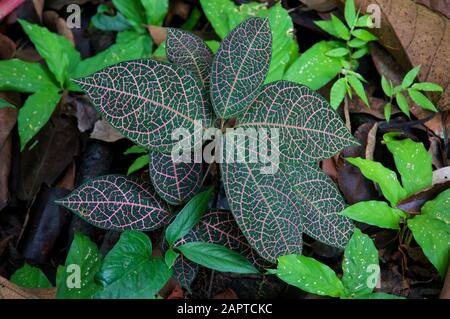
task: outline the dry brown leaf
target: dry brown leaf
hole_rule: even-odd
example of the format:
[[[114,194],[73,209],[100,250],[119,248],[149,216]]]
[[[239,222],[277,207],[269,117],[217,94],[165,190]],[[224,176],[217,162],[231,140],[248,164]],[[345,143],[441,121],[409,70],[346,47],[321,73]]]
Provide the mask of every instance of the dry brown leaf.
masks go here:
[[[5,278],[0,275],[0,299],[55,299],[56,293],[56,288],[23,288],[16,285],[12,283]]]
[[[107,122],[103,120],[100,120],[95,123],[93,132],[91,133],[90,138],[100,140],[107,142],[114,142],[124,138],[116,129]]]
[[[434,185],[450,181],[450,166],[447,166],[434,171],[433,170],[432,184]]]
[[[435,11],[444,15],[448,18],[450,19],[450,0],[415,0],[415,2],[423,5],[429,8],[434,11]]]
[[[305,5],[308,9],[313,10],[320,12],[328,12],[336,8],[336,1],[334,0],[298,0]]]
[[[163,27],[149,25],[147,28],[152,38],[154,43],[158,46],[159,45],[165,41],[167,36],[167,28]]]

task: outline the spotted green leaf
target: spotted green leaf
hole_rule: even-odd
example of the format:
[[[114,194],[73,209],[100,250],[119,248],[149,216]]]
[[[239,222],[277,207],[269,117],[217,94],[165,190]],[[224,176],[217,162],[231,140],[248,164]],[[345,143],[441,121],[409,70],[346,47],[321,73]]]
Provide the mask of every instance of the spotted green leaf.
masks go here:
[[[397,178],[396,173],[389,169],[385,167],[380,163],[370,160],[364,159],[357,157],[359,158],[345,158],[349,163],[359,168],[364,176],[379,185],[384,196],[391,204],[394,208],[399,201],[407,196],[406,192],[401,185]]]
[[[170,153],[179,142],[172,138],[172,134],[178,129],[182,128],[193,135],[196,129],[201,129],[209,125],[211,117],[200,80],[188,70],[158,61],[142,59],[120,63],[75,81],[89,97],[104,118],[125,136],[140,145],[152,150]],[[183,136],[187,139],[191,136]]]
[[[152,257],[152,245],[148,236],[141,232],[128,230],[122,233],[119,240],[110,252],[106,255],[101,267],[96,276],[96,280],[101,284],[102,288],[96,295],[96,298],[119,299],[153,299],[169,279],[172,273],[161,257]]]
[[[422,143],[415,142],[410,139],[400,139],[396,138],[401,134],[393,132],[395,133],[386,133],[383,138],[390,152],[393,154],[396,167],[400,174],[403,187],[409,196],[432,185],[432,157],[427,151]]]
[[[75,233],[73,241],[71,245],[66,259],[64,268],[60,269],[58,278],[56,298],[61,299],[91,299],[100,288],[100,286],[95,282],[94,277],[96,273],[100,268],[102,261],[102,257],[96,245],[86,236],[79,233]]]
[[[325,296],[338,297],[344,296],[344,286],[333,270],[326,265],[312,258],[299,255],[287,255],[278,258],[278,267],[275,274],[281,279],[289,284],[311,293]]]
[[[119,230],[135,229],[140,230],[151,230],[159,228],[169,223],[172,217],[167,206],[154,194],[151,185],[138,178],[115,175],[108,175],[91,179],[79,187],[66,197],[57,201],[57,203],[67,208],[88,222],[98,227],[106,229]]]
[[[0,91],[14,91],[28,93],[33,93],[47,87],[57,86],[52,79],[52,74],[44,67],[40,64],[27,62],[17,59],[12,59],[10,60],[4,60],[0,61]]]
[[[271,58],[272,38],[270,29],[268,19],[264,18],[251,18],[246,20],[236,27],[223,41],[213,61],[211,79],[211,95],[213,107],[217,115],[223,118],[230,118],[244,111],[257,94],[267,75]]]
[[[20,138],[21,150],[23,150],[28,142],[38,133],[43,126],[47,123],[61,98],[62,94],[58,91],[60,90],[53,85],[42,89],[31,95],[25,102],[22,108],[20,108],[18,118],[18,129]]]
[[[147,24],[160,26],[163,24],[165,16],[166,16],[168,11],[169,5],[169,1],[167,0],[141,0],[142,6],[144,7],[145,11]]]
[[[344,209],[341,214],[350,218],[357,221],[376,226],[384,228],[399,229],[399,226],[401,217],[405,217],[405,214],[401,210],[394,208],[390,207],[386,202],[378,201],[363,201],[352,205]]]
[[[345,250],[343,262],[342,264],[343,272],[342,282],[345,288],[347,297],[364,294],[370,294],[377,284],[371,282],[369,278],[373,275],[373,271],[379,271],[378,252],[372,240],[366,235],[362,233],[359,229],[355,229],[354,233]]]
[[[25,264],[24,266],[15,271],[9,280],[13,283],[19,286],[26,288],[51,288],[52,285],[46,276],[39,268],[28,265],[30,264]]]
[[[428,201],[422,206],[421,211],[422,214],[432,217],[441,221],[450,226],[450,188],[448,190],[441,192],[435,199]]]

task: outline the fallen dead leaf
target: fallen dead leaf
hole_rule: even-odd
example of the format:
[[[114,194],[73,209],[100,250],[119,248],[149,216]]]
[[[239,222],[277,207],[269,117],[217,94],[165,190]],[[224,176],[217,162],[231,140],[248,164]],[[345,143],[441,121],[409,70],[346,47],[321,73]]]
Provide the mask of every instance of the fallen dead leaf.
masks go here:
[[[100,120],[95,123],[93,132],[91,133],[90,138],[99,140],[107,142],[114,142],[119,140],[123,138],[123,136],[112,126],[107,122],[103,120]]]
[[[165,41],[167,36],[167,28],[163,27],[155,26],[148,25],[147,28],[152,38],[154,43],[158,46],[159,45]]]
[[[440,13],[450,19],[450,0],[415,0],[415,2],[423,5],[436,12]]]
[[[5,278],[0,275],[0,299],[55,299],[56,293],[56,288],[23,288],[16,285],[12,283]]]
[[[432,184],[434,185],[450,181],[450,166],[447,166],[434,171],[433,172]]]
[[[440,183],[434,185],[426,189],[412,195],[402,200],[398,203],[396,207],[400,209],[408,212],[412,214],[418,214],[420,211],[424,203],[435,198],[439,194],[446,189],[450,188],[450,180]]]

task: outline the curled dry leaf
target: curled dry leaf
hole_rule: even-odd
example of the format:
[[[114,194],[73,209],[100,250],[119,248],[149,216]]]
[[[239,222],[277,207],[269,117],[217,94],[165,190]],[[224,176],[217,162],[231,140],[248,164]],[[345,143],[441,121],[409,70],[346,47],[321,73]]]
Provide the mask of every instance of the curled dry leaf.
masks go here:
[[[56,288],[23,288],[16,285],[12,283],[5,278],[0,275],[0,299],[55,299],[56,293]]]

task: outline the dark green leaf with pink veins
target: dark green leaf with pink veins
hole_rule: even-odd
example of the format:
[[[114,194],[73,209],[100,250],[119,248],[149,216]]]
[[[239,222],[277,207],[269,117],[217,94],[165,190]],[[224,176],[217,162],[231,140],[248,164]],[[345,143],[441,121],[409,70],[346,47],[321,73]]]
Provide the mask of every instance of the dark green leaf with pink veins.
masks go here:
[[[125,136],[147,149],[169,153],[178,142],[172,138],[172,134],[176,129],[183,128],[194,135],[194,128],[204,128],[209,126],[211,122],[211,116],[201,81],[189,70],[173,65],[148,59],[123,62],[106,68],[89,76],[74,81],[82,88],[105,119]]]
[[[82,218],[95,226],[106,229],[119,230],[133,229],[147,231],[153,230],[168,224],[173,216],[170,212],[166,204],[154,194],[150,184],[138,178],[115,175],[108,175],[94,178],[79,187],[66,197],[56,202],[69,209]]]
[[[268,19],[264,18],[251,18],[244,21],[229,33],[222,43],[213,61],[211,79],[211,96],[213,108],[218,116],[224,118],[230,118],[240,113],[245,110],[257,94],[260,87],[263,83],[268,73],[271,57],[272,41],[272,37]]]
[[[171,155],[157,152],[150,152],[150,158],[149,171],[151,180],[154,187],[159,196],[171,205],[178,205],[187,201],[200,191],[202,181],[202,163],[195,163],[192,159],[192,163],[177,162],[173,160]]]
[[[316,162],[331,157],[348,146],[357,145],[357,142],[345,126],[341,119],[324,98],[304,85],[286,81],[276,81],[262,87],[261,91],[247,110],[238,120],[237,127],[248,128],[277,128],[279,132],[279,143],[280,161],[285,162],[297,161],[302,162]]]
[[[206,43],[199,37],[192,33],[176,29],[169,28],[167,33],[166,48],[166,52],[168,60],[176,65],[183,67],[190,70],[199,77],[207,90],[209,90],[212,60],[213,60],[213,53]]]

